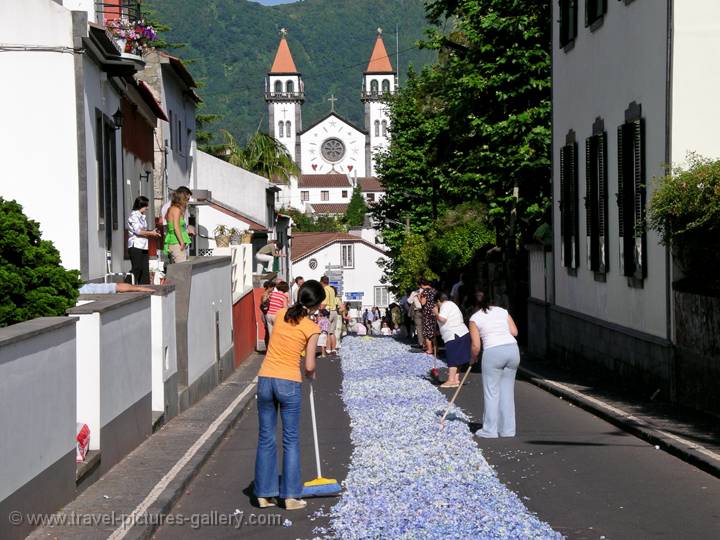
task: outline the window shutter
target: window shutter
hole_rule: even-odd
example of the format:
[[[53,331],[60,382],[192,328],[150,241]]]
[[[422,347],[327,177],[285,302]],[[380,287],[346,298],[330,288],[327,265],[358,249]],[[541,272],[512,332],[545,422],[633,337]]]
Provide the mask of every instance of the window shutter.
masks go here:
[[[632,235],[634,239],[634,271],[633,278],[642,279],[645,277],[645,218],[645,194],[644,161],[643,126],[642,120],[636,120],[631,125],[633,137],[633,168],[634,214],[634,229]]]
[[[624,249],[624,239],[625,235],[624,226],[624,185],[625,181],[624,176],[624,154],[623,149],[624,143],[623,130],[623,126],[620,126],[617,131],[618,141],[618,185],[617,198],[618,214],[619,236],[620,240],[619,245],[619,258],[620,270],[624,273],[625,266]]]
[[[572,40],[576,37],[577,33],[577,0],[568,0],[568,41]]]
[[[586,177],[585,211],[586,223],[586,252],[588,268],[593,269],[593,231],[593,210],[595,203],[594,189],[593,186],[595,182],[595,164],[593,148],[595,140],[594,136],[586,139],[585,151]]]
[[[560,149],[560,199],[559,203],[560,209],[560,222],[561,244],[561,259],[564,266],[568,267],[567,245],[566,238],[569,233],[566,226],[569,198],[567,195],[567,151],[567,147],[565,146]]]
[[[579,265],[579,218],[578,167],[577,144],[574,143],[568,147],[571,155],[570,166],[569,193],[571,197],[570,205],[571,209],[570,215],[571,221],[570,225],[571,229],[571,248],[570,252],[571,258],[571,267],[576,269]]]
[[[597,209],[598,213],[597,217],[598,235],[598,272],[603,273],[607,273],[608,269],[607,252],[609,236],[608,235],[608,203],[607,160],[606,150],[607,140],[607,133],[604,132],[597,137],[597,160],[598,164],[597,173],[598,174],[597,185],[598,204]]]

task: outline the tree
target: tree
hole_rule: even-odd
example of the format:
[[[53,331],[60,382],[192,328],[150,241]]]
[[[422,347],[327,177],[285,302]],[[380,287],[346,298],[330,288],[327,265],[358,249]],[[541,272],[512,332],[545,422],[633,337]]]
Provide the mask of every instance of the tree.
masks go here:
[[[42,240],[39,224],[29,219],[23,214],[21,205],[14,201],[8,201],[0,197],[0,230],[4,231],[0,237],[0,327],[13,324],[43,316],[57,316],[64,315],[66,310],[75,305],[81,283],[78,272],[67,270],[62,267],[59,253],[50,240]]]
[[[294,230],[298,232],[343,232],[346,230],[342,221],[335,217],[331,216],[314,216],[306,214],[294,208],[283,208],[280,212],[291,217],[294,224]]]
[[[231,164],[240,167],[276,182],[288,183],[291,176],[300,174],[299,168],[285,148],[283,144],[270,135],[257,131],[248,141],[245,147],[240,146],[230,132],[223,131],[227,152],[227,159]]]
[[[358,227],[363,225],[368,208],[359,186],[356,186],[354,189],[346,211],[345,222],[349,227]]]

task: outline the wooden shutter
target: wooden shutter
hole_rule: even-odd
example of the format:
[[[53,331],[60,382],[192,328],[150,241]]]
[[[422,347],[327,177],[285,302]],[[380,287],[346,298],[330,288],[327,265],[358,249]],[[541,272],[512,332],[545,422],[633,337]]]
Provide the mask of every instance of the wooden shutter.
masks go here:
[[[577,268],[579,253],[579,227],[577,153],[577,143],[570,143],[561,148],[561,169],[560,173],[561,179],[561,199],[560,203],[561,215],[562,259],[564,267]]]
[[[645,245],[645,197],[644,158],[643,124],[642,120],[637,120],[628,125],[632,131],[633,165],[633,227],[632,236],[634,240],[633,245],[633,257],[634,267],[633,278],[642,279],[646,276]]]
[[[624,199],[624,186],[625,182],[624,173],[624,126],[619,126],[617,132],[618,142],[617,146],[618,152],[618,190],[616,195],[617,199],[618,213],[619,239],[619,263],[621,272],[625,273],[624,236],[625,238]]]
[[[586,231],[586,255],[588,268],[594,270],[593,264],[594,258],[594,230],[593,217],[595,202],[594,188],[596,171],[595,154],[594,150],[595,136],[586,139],[585,151],[586,179],[585,211]]]
[[[569,203],[569,198],[567,192],[567,186],[568,182],[567,175],[567,146],[563,146],[560,151],[560,199],[559,203],[560,209],[560,223],[561,245],[561,259],[564,266],[568,267],[567,244],[566,239],[569,233],[567,230],[567,206]]]
[[[572,234],[571,261],[572,268],[577,268],[579,265],[579,188],[577,144],[573,143],[570,147],[571,159],[570,161],[571,167],[570,183],[571,205],[572,210],[571,215],[572,220],[571,225]]]
[[[600,273],[607,273],[608,269],[608,261],[607,257],[609,236],[608,233],[608,193],[607,170],[607,155],[606,151],[607,139],[607,132],[597,135],[597,177],[597,201],[598,199],[597,212],[598,244],[598,266],[597,271]]]

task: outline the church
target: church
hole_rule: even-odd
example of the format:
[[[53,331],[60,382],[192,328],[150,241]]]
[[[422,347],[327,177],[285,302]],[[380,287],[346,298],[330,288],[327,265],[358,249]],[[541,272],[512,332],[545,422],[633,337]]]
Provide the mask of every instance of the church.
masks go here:
[[[375,153],[388,147],[390,134],[389,125],[389,112],[383,100],[384,96],[394,93],[397,87],[397,75],[392,65],[383,40],[382,32],[379,28],[367,67],[364,72],[360,98],[364,104],[365,124],[361,129],[335,113],[334,96],[330,98],[331,110],[326,116],[303,130],[302,114],[305,92],[301,73],[297,69],[287,41],[287,32],[283,29],[273,64],[266,78],[265,98],[268,105],[269,133],[282,143],[299,166],[301,173],[299,178],[292,178],[289,186],[281,186],[276,201],[277,207],[292,207],[314,214],[339,215],[344,213],[355,186],[359,186],[369,205],[376,202],[385,194],[376,178]]]

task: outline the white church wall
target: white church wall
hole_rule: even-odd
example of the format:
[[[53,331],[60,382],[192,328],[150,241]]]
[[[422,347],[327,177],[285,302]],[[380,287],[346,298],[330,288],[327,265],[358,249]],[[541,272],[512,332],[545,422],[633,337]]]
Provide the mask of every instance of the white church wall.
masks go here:
[[[366,134],[334,115],[330,115],[311,129],[301,135],[301,165],[303,174],[323,174],[330,173],[334,168],[336,172],[360,176],[366,176],[365,151]],[[322,156],[321,147],[324,142],[332,138],[336,138],[342,141],[345,147],[345,153],[339,161],[332,163]]]

